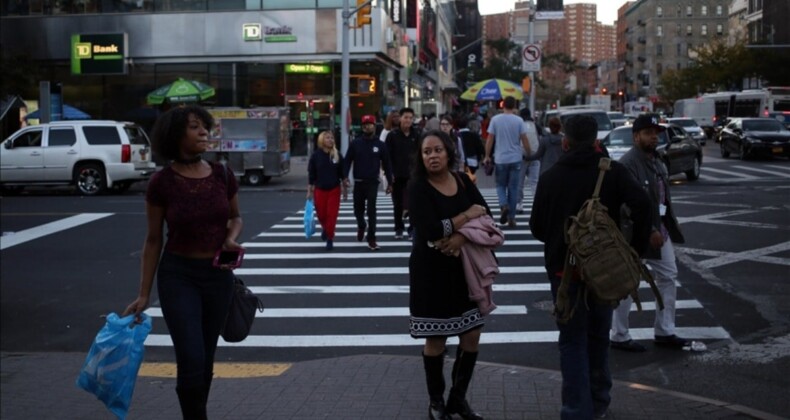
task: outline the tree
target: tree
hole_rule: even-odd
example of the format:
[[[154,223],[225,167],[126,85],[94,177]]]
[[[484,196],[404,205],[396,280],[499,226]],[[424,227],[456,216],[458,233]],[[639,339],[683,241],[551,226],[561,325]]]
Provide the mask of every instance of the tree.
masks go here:
[[[721,39],[691,50],[695,62],[686,69],[665,71],[661,77],[659,92],[663,100],[671,103],[678,99],[693,97],[702,93],[726,90],[740,90],[743,79],[756,77],[764,81],[769,85],[784,86],[790,84],[790,75],[787,71],[790,66],[790,52],[786,49],[764,48],[750,48],[743,39],[738,41],[733,45],[728,45]]]
[[[486,41],[487,46],[491,49],[492,54],[487,65],[483,68],[475,71],[475,77],[477,81],[493,78],[497,78],[511,81],[518,84],[528,74],[521,70],[521,47],[510,39],[502,38],[503,39],[490,40]]]

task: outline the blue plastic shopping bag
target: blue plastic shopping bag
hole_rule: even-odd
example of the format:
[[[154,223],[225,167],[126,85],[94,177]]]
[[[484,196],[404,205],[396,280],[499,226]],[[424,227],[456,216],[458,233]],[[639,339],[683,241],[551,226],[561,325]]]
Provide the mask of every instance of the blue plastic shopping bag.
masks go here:
[[[306,202],[304,212],[304,225],[305,235],[308,239],[315,233],[315,229],[316,225],[314,213],[314,204],[312,199],[307,199]]]
[[[107,408],[121,420],[125,419],[130,405],[138,372],[144,356],[144,342],[152,327],[151,317],[141,313],[142,323],[134,324],[134,314],[121,318],[116,313],[112,313],[107,316],[105,324],[98,333],[91,347],[79,376],[76,382],[77,386],[95,395],[105,404]]]

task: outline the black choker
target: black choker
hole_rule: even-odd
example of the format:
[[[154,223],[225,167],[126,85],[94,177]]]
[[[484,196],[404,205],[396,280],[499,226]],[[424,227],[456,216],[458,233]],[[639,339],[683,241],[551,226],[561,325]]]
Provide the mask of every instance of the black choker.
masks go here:
[[[176,158],[175,157],[174,162],[187,165],[190,164],[194,164],[200,162],[202,159],[201,155],[197,155],[197,156],[190,158],[186,159]]]

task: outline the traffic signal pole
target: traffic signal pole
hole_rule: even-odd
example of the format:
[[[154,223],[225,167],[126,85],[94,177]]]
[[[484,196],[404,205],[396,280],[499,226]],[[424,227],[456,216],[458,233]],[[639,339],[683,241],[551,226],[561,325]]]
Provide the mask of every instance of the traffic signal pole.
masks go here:
[[[357,2],[358,6],[354,10],[350,10],[350,0],[343,0],[342,25],[342,33],[341,76],[341,152],[345,157],[349,144],[349,125],[350,115],[349,102],[350,80],[350,47],[349,42],[350,20],[352,16],[362,9],[370,6],[373,0],[369,0],[363,3]]]

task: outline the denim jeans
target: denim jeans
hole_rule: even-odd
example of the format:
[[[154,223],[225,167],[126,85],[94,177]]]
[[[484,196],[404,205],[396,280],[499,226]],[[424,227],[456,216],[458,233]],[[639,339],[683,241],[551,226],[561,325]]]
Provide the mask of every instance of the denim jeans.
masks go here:
[[[233,290],[233,272],[212,267],[212,259],[192,259],[166,252],[162,255],[157,274],[158,293],[163,315],[171,337],[176,355],[177,369],[177,386],[181,389],[192,389],[210,385],[213,374],[214,357],[220,332],[228,313]]]
[[[377,196],[379,188],[379,182],[376,180],[357,180],[354,182],[353,195],[353,203],[354,213],[357,223],[358,229],[365,229],[367,226],[367,241],[376,241],[376,224],[377,220],[376,209]],[[367,209],[368,220],[366,224],[364,216]]]
[[[509,220],[515,220],[515,211],[518,198],[518,191],[520,184],[519,180],[522,162],[518,162],[503,164],[496,164],[495,183],[500,207],[508,206],[509,210]]]
[[[590,294],[586,302],[584,300],[584,286],[579,281],[572,281],[569,290],[569,302],[572,306],[576,302],[574,316],[565,324],[558,323],[561,372],[563,377],[561,420],[590,419],[606,411],[611,401],[610,393],[612,386],[611,373],[609,367],[609,332],[612,320],[612,309],[610,305],[596,303]],[[553,296],[555,300],[560,281],[559,277],[550,275]],[[582,294],[577,303],[576,296],[580,293]]]
[[[533,198],[537,187],[541,164],[540,160],[534,160],[530,161],[523,161],[520,173],[520,185],[518,191],[518,198],[517,203],[524,205],[524,190],[525,182],[530,191],[530,194]]]

